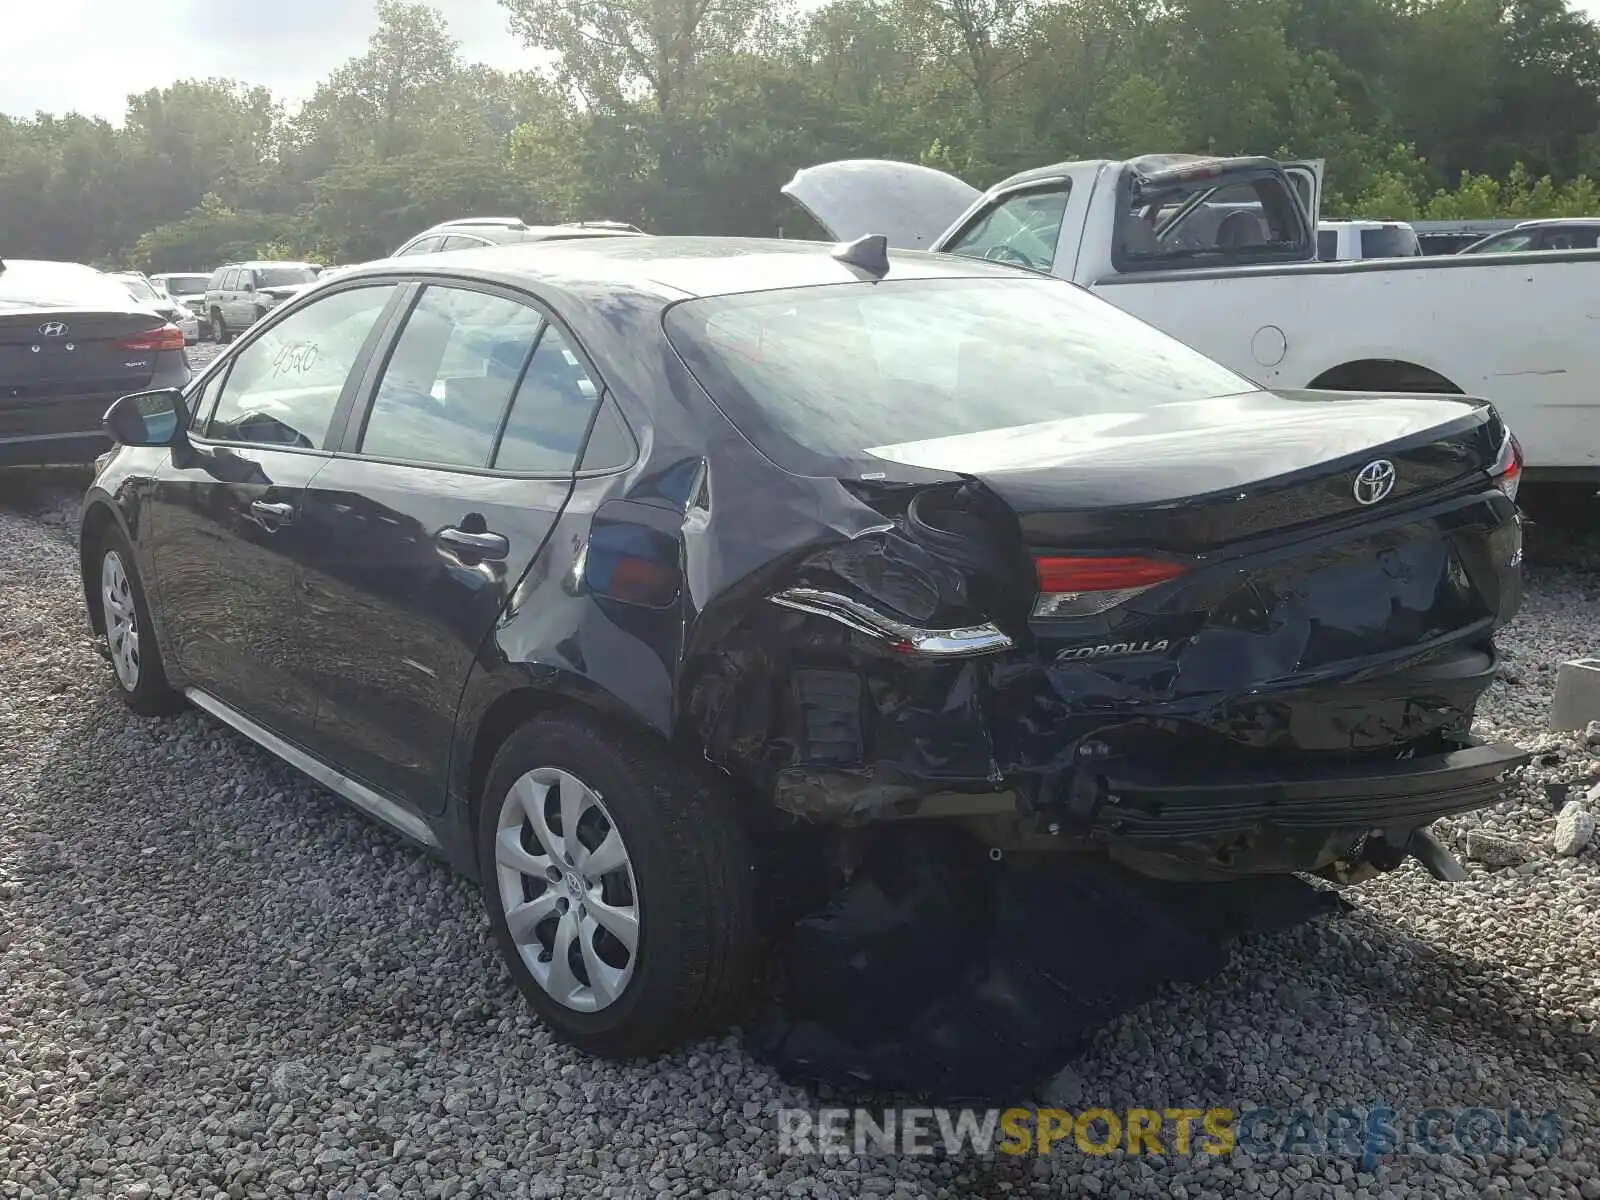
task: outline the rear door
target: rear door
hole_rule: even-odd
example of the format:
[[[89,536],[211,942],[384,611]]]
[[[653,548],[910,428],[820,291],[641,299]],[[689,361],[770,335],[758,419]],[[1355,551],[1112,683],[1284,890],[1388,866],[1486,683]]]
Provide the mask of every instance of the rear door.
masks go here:
[[[575,471],[599,397],[598,377],[569,334],[524,295],[477,285],[433,281],[416,288],[403,324],[384,361],[375,361],[363,390],[372,399],[353,414],[337,455],[310,483],[304,505],[304,529],[316,556],[307,566],[304,619],[320,693],[313,751],[345,773],[424,813],[441,810],[456,707],[470,669],[519,580],[539,555],[573,488]]]
[[[185,679],[292,742],[307,743],[316,711],[299,596],[301,560],[313,555],[300,505],[306,484],[327,464],[331,444],[399,289],[385,282],[338,290],[254,333],[193,388],[191,445],[160,470],[149,502],[159,616],[175,663]]]

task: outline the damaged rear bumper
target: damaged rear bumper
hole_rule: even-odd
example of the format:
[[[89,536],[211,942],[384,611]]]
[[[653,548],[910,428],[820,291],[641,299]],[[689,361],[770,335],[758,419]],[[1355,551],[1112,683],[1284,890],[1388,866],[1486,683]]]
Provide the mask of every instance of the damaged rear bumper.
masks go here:
[[[1116,774],[1098,777],[1092,796],[1080,785],[1066,803],[1066,828],[1108,848],[1113,857],[1145,873],[1177,877],[1327,870],[1341,879],[1361,874],[1356,865],[1398,866],[1413,833],[1440,818],[1489,806],[1504,799],[1511,771],[1529,761],[1530,754],[1508,743],[1468,744],[1454,751],[1402,760],[1320,766],[1298,770],[1232,770],[1216,776],[1180,780],[1119,765]]]

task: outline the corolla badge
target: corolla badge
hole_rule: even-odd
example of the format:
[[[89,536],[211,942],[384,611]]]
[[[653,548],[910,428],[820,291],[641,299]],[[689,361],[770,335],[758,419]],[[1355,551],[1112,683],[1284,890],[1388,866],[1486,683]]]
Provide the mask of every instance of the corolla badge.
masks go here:
[[[38,328],[38,332],[42,337],[53,338],[65,337],[70,331],[70,327],[66,323],[58,321],[51,321],[41,324]]]
[[[1367,464],[1357,473],[1353,488],[1355,498],[1360,505],[1368,506],[1378,503],[1391,493],[1396,483],[1397,473],[1394,464],[1387,460],[1376,460]]]

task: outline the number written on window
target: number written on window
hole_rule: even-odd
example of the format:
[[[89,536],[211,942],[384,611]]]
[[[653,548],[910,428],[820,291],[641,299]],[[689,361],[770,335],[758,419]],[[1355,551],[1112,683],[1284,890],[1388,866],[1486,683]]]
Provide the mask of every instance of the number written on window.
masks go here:
[[[394,289],[392,284],[336,292],[322,298],[272,326],[239,353],[230,370],[206,430],[208,437],[224,441],[312,448],[322,447],[345,384]]]

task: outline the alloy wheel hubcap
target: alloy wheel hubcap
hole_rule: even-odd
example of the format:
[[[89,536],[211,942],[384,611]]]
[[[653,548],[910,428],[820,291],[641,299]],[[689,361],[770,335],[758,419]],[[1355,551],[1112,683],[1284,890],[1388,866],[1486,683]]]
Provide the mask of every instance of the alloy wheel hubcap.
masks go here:
[[[105,630],[115,672],[120,683],[127,691],[134,691],[139,683],[140,653],[138,620],[129,580],[119,553],[115,550],[106,552],[102,563],[101,584]]]
[[[564,1007],[583,1013],[606,1009],[623,995],[634,973],[639,947],[640,912],[632,863],[621,834],[598,793],[569,772],[547,767],[528,771],[513,784],[502,803],[496,838],[497,885],[508,929],[530,974],[542,989]]]

